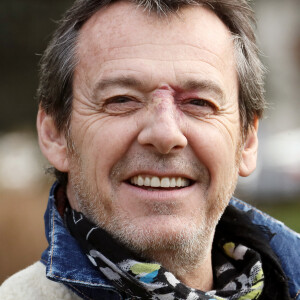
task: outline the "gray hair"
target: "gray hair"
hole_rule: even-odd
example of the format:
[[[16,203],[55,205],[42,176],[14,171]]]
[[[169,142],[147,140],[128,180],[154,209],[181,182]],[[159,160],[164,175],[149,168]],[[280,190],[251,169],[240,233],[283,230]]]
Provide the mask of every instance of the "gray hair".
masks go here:
[[[253,123],[255,117],[261,118],[263,114],[266,104],[264,96],[264,68],[259,58],[254,31],[255,21],[253,11],[246,0],[126,0],[141,7],[146,11],[155,13],[162,17],[177,12],[182,6],[203,5],[209,8],[221,19],[231,32],[234,41],[236,65],[239,82],[239,105],[242,136],[246,135]],[[59,25],[42,57],[40,65],[40,83],[37,94],[40,107],[53,118],[58,130],[68,132],[72,108],[72,87],[74,70],[77,63],[76,51],[75,51],[79,33],[82,26],[95,12],[119,0],[77,0],[65,14],[59,23]],[[56,171],[56,176],[59,181],[66,184],[66,174]]]

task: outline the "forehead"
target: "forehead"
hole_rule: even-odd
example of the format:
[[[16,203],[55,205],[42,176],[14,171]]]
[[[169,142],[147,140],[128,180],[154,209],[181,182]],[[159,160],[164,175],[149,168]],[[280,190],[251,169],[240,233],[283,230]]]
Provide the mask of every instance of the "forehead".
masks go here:
[[[137,39],[140,43],[152,41],[153,43],[165,41],[167,45],[169,39],[179,42],[187,42],[191,41],[196,44],[205,46],[208,49],[212,48],[216,50],[223,46],[224,48],[224,41],[228,40],[231,36],[225,24],[210,10],[203,6],[192,6],[184,7],[177,13],[159,16],[153,12],[148,12],[137,6],[129,2],[125,2],[121,1],[104,8],[97,12],[86,22],[81,30],[79,42],[81,50],[87,49],[91,49],[91,43],[97,42],[99,49],[103,49],[113,47],[120,45],[129,46],[136,43]],[[209,39],[204,37],[211,37],[212,34],[218,38],[208,43]]]
[[[201,6],[192,6],[184,7],[176,14],[171,14],[167,16],[159,16],[154,13],[147,12],[131,3],[122,1],[113,4],[97,12],[85,23],[80,32],[77,48],[79,59],[78,69],[84,69],[86,73],[95,68],[95,63],[104,70],[108,61],[110,68],[122,68],[122,62],[130,63],[133,69],[138,69],[141,65],[139,60],[143,60],[143,66],[149,66],[149,62],[157,63],[172,62],[174,66],[180,64],[180,72],[194,73],[195,68],[201,69],[204,65],[205,72],[231,70],[230,77],[235,76],[235,67],[232,38],[228,29],[222,21],[208,8]]]

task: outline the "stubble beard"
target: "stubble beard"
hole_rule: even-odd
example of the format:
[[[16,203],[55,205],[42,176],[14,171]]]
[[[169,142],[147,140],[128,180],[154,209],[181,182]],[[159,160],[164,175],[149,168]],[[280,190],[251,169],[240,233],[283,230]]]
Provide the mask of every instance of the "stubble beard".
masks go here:
[[[205,201],[212,203],[207,212],[198,210],[193,212],[194,216],[184,219],[176,215],[169,216],[168,213],[175,203],[170,203],[166,205],[152,206],[150,209],[160,215],[166,215],[173,218],[176,224],[184,223],[180,226],[173,228],[168,228],[168,232],[162,232],[159,226],[153,227],[137,226],[122,210],[113,196],[101,195],[92,189],[85,175],[79,154],[73,144],[72,156],[71,160],[73,166],[69,178],[70,183],[74,188],[76,200],[80,211],[91,221],[108,232],[121,243],[134,252],[149,260],[159,262],[168,270],[180,277],[197,268],[211,255],[211,250],[214,233],[217,224],[222,215],[235,188],[237,181],[237,166],[232,170],[230,178],[223,185],[214,199],[206,199]],[[114,203],[113,215],[109,210],[106,203]],[[202,170],[204,176],[209,176],[207,171]]]

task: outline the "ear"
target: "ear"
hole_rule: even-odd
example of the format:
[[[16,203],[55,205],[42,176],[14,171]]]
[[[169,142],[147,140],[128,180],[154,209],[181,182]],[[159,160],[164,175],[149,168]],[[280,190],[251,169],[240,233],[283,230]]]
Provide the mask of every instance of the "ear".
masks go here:
[[[247,136],[243,146],[241,160],[239,168],[239,175],[243,177],[247,177],[248,176],[255,170],[256,166],[257,157],[258,143],[258,139],[257,134],[259,122],[257,117],[255,117],[253,124],[249,130],[247,134]]]
[[[44,110],[40,108],[38,113],[37,120],[37,124],[38,136],[40,148],[43,154],[54,167],[58,170],[62,172],[68,172],[68,168],[69,166],[67,156],[67,142],[64,133],[58,131],[53,119],[50,115],[46,114]]]

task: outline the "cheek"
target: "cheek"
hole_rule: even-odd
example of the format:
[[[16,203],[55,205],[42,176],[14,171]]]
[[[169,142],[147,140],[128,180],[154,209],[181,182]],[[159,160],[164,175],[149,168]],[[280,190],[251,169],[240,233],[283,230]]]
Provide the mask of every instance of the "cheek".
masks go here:
[[[135,131],[136,127],[135,122],[126,118],[121,119],[113,118],[109,120],[100,120],[93,123],[93,125],[86,130],[81,148],[82,148],[84,157],[83,158],[88,164],[90,169],[97,173],[101,173],[102,175],[107,175],[114,164],[120,160],[125,155],[133,141],[136,135]]]
[[[232,141],[227,132],[223,129],[208,123],[197,124],[189,130],[189,143],[193,150],[199,161],[203,163],[208,170],[212,183],[218,181],[225,180],[228,173],[235,166],[236,150],[236,143]]]

